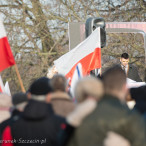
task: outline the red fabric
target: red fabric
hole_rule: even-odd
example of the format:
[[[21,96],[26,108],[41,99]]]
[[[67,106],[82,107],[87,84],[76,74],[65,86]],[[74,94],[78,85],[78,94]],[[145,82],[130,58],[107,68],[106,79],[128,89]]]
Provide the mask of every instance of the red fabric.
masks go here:
[[[2,135],[2,139],[3,141],[1,146],[14,146],[13,142],[14,142],[11,135],[11,130],[9,126],[7,126],[3,132]]]
[[[2,92],[1,85],[0,87],[0,92]]]
[[[97,48],[94,50],[95,51],[89,54],[85,57],[83,58],[75,64],[72,68],[66,75],[66,77],[72,79],[72,77],[74,73],[76,67],[78,63],[81,63],[82,64],[82,68],[83,76],[87,75],[87,73],[88,75],[90,71],[98,68],[101,68],[101,48]]]
[[[9,44],[8,41],[7,37],[4,37],[0,39],[0,72],[9,67],[15,64],[15,62],[11,49]]]

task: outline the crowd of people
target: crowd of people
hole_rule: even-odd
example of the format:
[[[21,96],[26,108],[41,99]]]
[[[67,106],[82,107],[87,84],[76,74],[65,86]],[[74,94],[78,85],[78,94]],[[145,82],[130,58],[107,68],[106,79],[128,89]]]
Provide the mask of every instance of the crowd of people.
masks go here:
[[[16,93],[11,97],[3,93],[0,94],[0,145],[5,146],[37,145],[56,146],[146,146],[146,86],[144,86],[137,88],[128,89],[126,85],[126,76],[125,72],[119,65],[115,65],[104,72],[100,78],[96,78],[92,76],[84,77],[77,82],[74,93],[76,102],[73,101],[68,89],[68,85],[66,79],[63,75],[56,74],[51,78],[41,77],[32,83],[26,93]],[[130,110],[126,104],[127,100],[135,100],[136,102],[134,109]]]

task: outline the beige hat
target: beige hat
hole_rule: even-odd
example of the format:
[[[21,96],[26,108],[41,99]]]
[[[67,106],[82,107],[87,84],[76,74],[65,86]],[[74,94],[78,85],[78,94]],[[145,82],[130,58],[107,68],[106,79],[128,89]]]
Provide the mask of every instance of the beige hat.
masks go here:
[[[10,117],[10,109],[12,106],[12,100],[10,96],[6,94],[2,93],[0,93],[0,124],[2,122]]]
[[[94,77],[85,77],[79,81],[78,82],[76,85],[75,90],[75,96],[78,102],[82,102],[84,100],[88,97],[90,96],[96,98],[96,99],[100,99],[102,97],[104,90],[103,91],[103,86],[102,82],[98,79]]]

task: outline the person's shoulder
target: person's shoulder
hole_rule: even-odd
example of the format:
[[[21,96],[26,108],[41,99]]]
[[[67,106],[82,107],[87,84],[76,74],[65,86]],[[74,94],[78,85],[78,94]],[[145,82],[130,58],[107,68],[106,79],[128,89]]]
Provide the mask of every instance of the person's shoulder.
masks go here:
[[[137,70],[137,67],[135,65],[131,64],[129,64],[129,68],[135,70]]]
[[[129,67],[134,68],[138,68],[136,66],[130,63],[129,62]]]

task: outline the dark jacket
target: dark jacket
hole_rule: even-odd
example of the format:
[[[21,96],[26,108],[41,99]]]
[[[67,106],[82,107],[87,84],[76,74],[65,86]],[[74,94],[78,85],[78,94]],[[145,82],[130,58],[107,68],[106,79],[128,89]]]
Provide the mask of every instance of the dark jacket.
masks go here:
[[[134,111],[130,111],[127,106],[122,104],[116,97],[108,96],[110,95],[105,95],[98,104],[98,105],[94,111],[88,116],[83,121],[81,126],[75,130],[72,137],[67,145],[70,146],[103,146],[103,142],[106,136],[108,131],[112,131],[117,133],[128,139],[131,145],[132,146],[145,146],[145,137],[146,139],[145,130],[144,119],[137,113]]]
[[[20,145],[25,145],[29,146],[29,145],[33,146],[42,145],[51,146],[55,146],[58,132],[62,123],[65,123],[65,119],[55,115],[50,104],[47,104],[42,102],[31,100],[26,107],[23,114],[22,118],[17,121],[10,126],[12,139],[16,140],[16,143],[13,144],[17,146],[17,145],[22,146]],[[10,130],[6,130],[8,131],[3,131],[5,132],[9,131],[10,133]],[[6,135],[6,133],[3,133],[3,135]]]
[[[138,110],[142,115],[145,119],[145,123],[146,121],[146,86],[141,86],[137,88],[131,88],[130,90],[131,98],[135,100],[136,104],[135,103],[134,109]]]
[[[67,93],[63,92],[55,92],[57,93],[53,93],[51,101],[52,106],[55,113],[60,116],[65,117],[74,110],[75,106],[74,102],[73,102]]]
[[[140,82],[142,81],[139,76],[137,68],[130,64],[129,65],[129,69],[127,77],[135,81]]]

